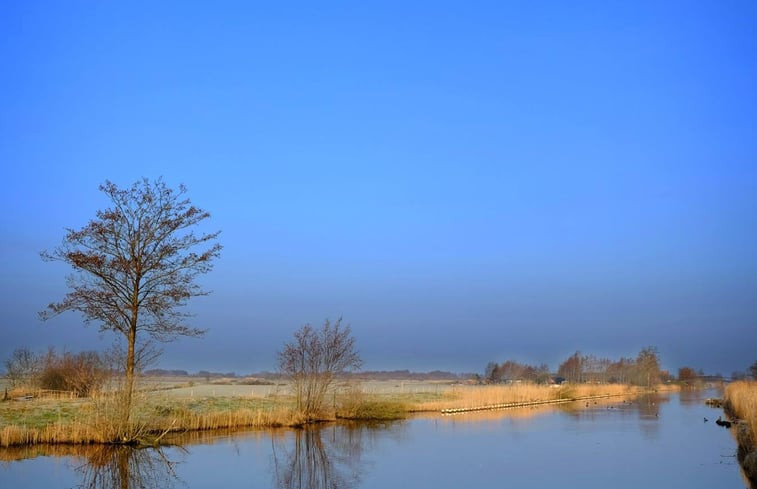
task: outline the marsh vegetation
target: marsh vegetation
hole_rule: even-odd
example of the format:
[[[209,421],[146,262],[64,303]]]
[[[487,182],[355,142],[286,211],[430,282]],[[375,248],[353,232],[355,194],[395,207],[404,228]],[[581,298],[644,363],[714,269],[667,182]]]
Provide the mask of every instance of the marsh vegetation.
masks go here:
[[[745,472],[755,486],[757,483],[757,381],[739,381],[728,385],[725,391],[725,411],[733,418],[737,420],[735,426],[732,425],[732,431],[739,445],[738,458]]]
[[[411,413],[427,412],[438,413],[443,409],[482,406],[494,404],[577,399],[595,396],[633,396],[642,391],[636,387],[617,385],[566,385],[558,388],[544,385],[465,385],[453,382],[388,381],[362,383],[341,381],[336,383],[319,411],[305,416],[298,406],[295,386],[282,383],[276,386],[262,385],[225,385],[224,395],[216,395],[217,385],[199,382],[190,387],[178,382],[172,387],[164,384],[157,390],[141,390],[132,398],[133,409],[128,430],[122,425],[119,392],[103,393],[87,398],[51,396],[44,393],[29,399],[16,395],[28,392],[22,389],[12,390],[12,396],[18,399],[0,403],[0,446],[47,443],[102,443],[122,440],[124,431],[130,434],[126,441],[148,444],[159,443],[165,433],[216,429],[288,427],[301,426],[306,423],[343,419],[381,421],[406,418]]]
[[[335,489],[386,487],[459,487],[465,484],[487,487],[503,483],[523,488],[560,487],[566,481],[590,489],[613,487],[619,489],[642,487],[744,488],[734,456],[734,444],[729,431],[702,421],[702,416],[712,418],[718,411],[705,405],[703,400],[718,393],[692,390],[678,392],[647,394],[631,398],[608,398],[586,406],[584,402],[464,414],[444,417],[431,413],[415,415],[403,421],[379,423],[334,422],[309,424],[299,429],[274,429],[243,431],[197,431],[165,435],[165,446],[136,448],[125,446],[77,445],[28,445],[0,450],[0,478],[10,486],[21,485],[35,489],[53,485],[71,487],[277,487],[327,487]],[[401,383],[382,385],[388,395],[403,395]]]

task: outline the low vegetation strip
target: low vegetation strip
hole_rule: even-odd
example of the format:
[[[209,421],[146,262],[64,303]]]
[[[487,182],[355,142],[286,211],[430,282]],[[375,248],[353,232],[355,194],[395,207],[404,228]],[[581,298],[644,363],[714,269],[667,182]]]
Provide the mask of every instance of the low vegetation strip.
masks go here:
[[[642,392],[642,388],[634,386],[614,384],[574,384],[558,386],[527,384],[511,384],[509,385],[470,386],[458,386],[444,394],[442,399],[425,402],[415,403],[409,407],[410,411],[461,412],[468,411],[494,409],[559,402],[564,402],[594,396],[633,396]]]
[[[606,394],[604,395],[584,396],[572,398],[541,400],[518,402],[504,403],[498,404],[459,408],[453,408],[443,409],[439,412],[446,415],[476,411],[494,410],[533,406],[555,404],[588,400],[601,399],[627,395],[625,394]]]
[[[725,391],[724,409],[729,416],[740,420],[733,429],[739,446],[738,453],[738,459],[745,473],[753,485],[757,488],[757,381],[740,381],[729,384]]]
[[[284,407],[277,409],[245,409],[223,410],[194,413],[189,411],[156,417],[149,420],[142,419],[136,420],[130,428],[131,437],[128,442],[140,444],[157,444],[166,433],[175,432],[246,428],[269,428],[302,424],[302,419],[292,410]],[[9,425],[0,427],[0,447],[42,444],[77,444],[110,443],[120,441],[112,435],[119,427],[117,422],[93,416],[81,411],[74,420],[32,425],[25,423]]]
[[[0,447],[48,444],[132,443],[159,444],[166,434],[221,429],[292,427],[315,421],[332,421],[338,419],[369,421],[385,421],[405,418],[411,413],[429,412],[439,414],[542,405],[617,396],[633,396],[643,391],[638,387],[607,384],[585,385],[574,384],[557,387],[530,384],[498,385],[462,385],[414,384],[412,389],[392,383],[351,384],[342,386],[318,413],[307,415],[298,410],[293,395],[279,395],[178,397],[160,392],[144,392],[136,399],[128,427],[120,425],[118,397],[104,395],[93,398],[12,400],[0,403]]]
[[[36,398],[20,401],[13,400],[0,403],[0,447],[53,443],[80,444],[126,442],[131,443],[153,443],[166,432],[251,427],[260,428],[295,425],[301,421],[291,407],[291,402],[285,398],[276,399],[228,398],[178,399],[152,394],[138,398],[127,426],[123,424],[118,398],[107,396],[73,400]]]

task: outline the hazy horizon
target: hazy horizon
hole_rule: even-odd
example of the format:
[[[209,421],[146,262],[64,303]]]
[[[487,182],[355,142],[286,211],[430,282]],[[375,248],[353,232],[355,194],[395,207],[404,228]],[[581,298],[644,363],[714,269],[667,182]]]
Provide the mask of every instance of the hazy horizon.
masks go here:
[[[0,54],[6,67],[0,79],[0,157],[8,179],[2,202],[0,251],[5,261],[1,290],[0,361],[17,348],[106,349],[113,339],[71,312],[42,323],[36,313],[66,293],[64,264],[42,262],[38,252],[58,246],[67,227],[79,228],[109,204],[96,188],[107,179],[125,187],[142,177],[163,178],[170,187],[186,184],[191,202],[211,213],[207,230],[221,229],[222,256],[200,282],[214,293],[190,302],[196,326],[209,329],[205,338],[168,343],[158,368],[250,372],[276,369],[276,352],[298,327],[342,316],[352,328],[367,370],[444,370],[481,373],[488,361],[546,362],[552,369],[576,350],[604,357],[635,356],[642,347],[657,346],[665,369],[687,366],[727,376],[757,361],[757,36],[757,3],[636,2],[631,4],[501,3],[254,6],[233,2],[222,7],[170,2],[155,4],[20,3],[0,6]]]

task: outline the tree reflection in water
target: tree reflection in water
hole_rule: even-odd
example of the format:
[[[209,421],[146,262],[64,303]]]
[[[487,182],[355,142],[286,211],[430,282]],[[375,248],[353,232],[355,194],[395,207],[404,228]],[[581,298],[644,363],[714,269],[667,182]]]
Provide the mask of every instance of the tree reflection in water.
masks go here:
[[[371,437],[374,430],[366,426],[333,425],[325,428],[307,428],[296,431],[283,442],[272,439],[274,484],[278,489],[347,489],[359,486],[363,466],[362,455],[366,437]],[[281,444],[292,445],[282,447]]]
[[[170,461],[160,448],[136,448],[125,446],[105,446],[96,448],[93,452],[87,454],[87,463],[75,469],[81,474],[82,481],[79,487],[87,489],[152,489],[173,487],[177,478],[174,468],[175,462]]]

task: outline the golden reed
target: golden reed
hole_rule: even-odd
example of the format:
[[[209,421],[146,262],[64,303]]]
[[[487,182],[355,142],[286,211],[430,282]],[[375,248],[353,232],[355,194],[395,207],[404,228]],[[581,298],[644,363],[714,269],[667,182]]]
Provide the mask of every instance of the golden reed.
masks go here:
[[[443,400],[417,403],[410,407],[410,411],[439,411],[445,409],[468,409],[478,407],[514,403],[521,403],[541,401],[555,401],[563,399],[577,399],[595,396],[629,396],[641,393],[641,389],[633,386],[614,384],[588,384],[568,385],[553,387],[547,385],[527,384],[511,384],[509,385],[470,386],[457,386],[446,393]]]
[[[749,426],[753,444],[757,444],[757,381],[738,381],[729,384],[725,390],[725,399],[730,408],[735,416],[747,422]]]
[[[84,421],[57,422],[38,428],[13,425],[0,428],[0,447],[40,444],[79,444],[106,443],[123,441],[148,443],[159,440],[165,433],[176,432],[250,427],[263,428],[300,425],[305,421],[290,409],[282,409],[272,410],[253,410],[245,409],[194,414],[188,413],[157,418],[150,421],[137,420],[125,429],[119,424],[101,418],[89,418]],[[128,433],[128,438],[123,439],[123,433]]]

